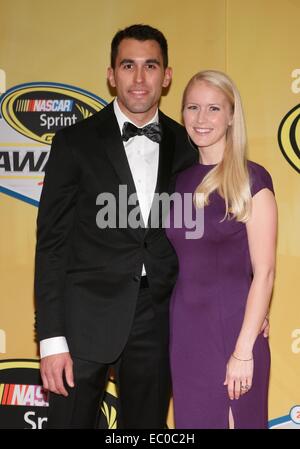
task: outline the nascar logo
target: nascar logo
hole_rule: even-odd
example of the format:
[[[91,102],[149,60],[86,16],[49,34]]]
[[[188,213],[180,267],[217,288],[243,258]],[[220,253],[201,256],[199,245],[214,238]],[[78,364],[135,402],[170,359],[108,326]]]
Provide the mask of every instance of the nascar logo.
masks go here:
[[[0,360],[0,429],[21,429],[25,428],[34,429],[42,429],[47,421],[48,407],[48,394],[43,388],[41,384],[40,369],[39,361],[35,359],[11,359],[9,360]]]
[[[62,100],[56,99],[52,100],[38,99],[30,99],[26,100],[17,100],[16,105],[16,112],[39,112],[43,111],[48,112],[56,112],[60,111],[65,112],[71,112],[73,108],[74,100]]]
[[[282,153],[285,158],[292,167],[300,174],[300,105],[297,105],[287,113],[281,122],[279,127],[278,134],[278,142]]]
[[[105,101],[91,93],[72,86],[55,83],[30,83],[16,86],[5,93],[1,98],[0,109],[2,117],[8,124],[19,133],[38,142],[46,144],[51,144],[52,139],[56,131],[64,126],[68,126],[88,117],[101,109],[106,105]],[[56,115],[63,112],[63,114]]]
[[[33,385],[11,384],[0,384],[0,405],[23,406],[27,406],[48,407],[48,393],[39,385]]]
[[[89,92],[76,87],[57,83],[29,83],[16,86],[4,93],[0,98],[0,191],[13,197],[29,203],[38,206],[44,177],[44,171],[48,158],[53,136],[59,129],[72,125],[90,116],[105,107],[107,103],[99,97]]]
[[[40,365],[38,360],[22,359],[14,359],[12,360],[0,360],[0,429],[15,428],[43,428],[47,418],[49,402],[49,393],[42,387],[39,369]],[[113,379],[109,379],[104,399],[101,405],[100,421],[98,427],[103,429],[112,428],[117,428],[117,423],[118,407],[116,386]]]

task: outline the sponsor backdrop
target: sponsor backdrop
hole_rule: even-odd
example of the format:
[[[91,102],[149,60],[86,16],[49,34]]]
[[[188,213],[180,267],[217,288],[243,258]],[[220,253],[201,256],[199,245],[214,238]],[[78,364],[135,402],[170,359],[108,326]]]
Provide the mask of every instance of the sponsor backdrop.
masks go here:
[[[198,70],[212,68],[227,71],[236,82],[243,97],[249,133],[249,157],[265,166],[272,173],[279,209],[279,225],[277,274],[270,316],[272,363],[269,403],[270,407],[269,422],[271,428],[300,428],[300,316],[298,274],[300,258],[300,241],[298,233],[300,217],[300,62],[297,47],[300,18],[300,0],[194,0],[180,1],[102,0],[52,0],[51,4],[34,0],[1,0],[0,33],[0,202],[1,225],[0,240],[1,305],[0,324],[0,427],[43,428],[47,414],[47,394],[40,385],[38,356],[34,336],[33,271],[36,217],[44,170],[52,138],[56,130],[85,118],[103,107],[112,99],[106,83],[106,69],[109,64],[109,49],[111,38],[116,31],[132,23],[148,23],[161,29],[169,40],[170,62],[174,70],[174,79],[168,95],[162,99],[161,108],[176,120],[180,120],[181,94],[188,79]],[[117,401],[114,383],[110,381],[102,408],[101,427],[117,428]],[[171,406],[167,426],[173,427]]]

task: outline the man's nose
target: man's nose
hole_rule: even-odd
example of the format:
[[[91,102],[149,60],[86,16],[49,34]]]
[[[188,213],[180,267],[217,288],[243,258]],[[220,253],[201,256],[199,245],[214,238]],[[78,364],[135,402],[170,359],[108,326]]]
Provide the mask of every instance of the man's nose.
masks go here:
[[[144,80],[144,72],[143,67],[137,67],[136,71],[135,72],[135,82],[138,83],[142,83]]]

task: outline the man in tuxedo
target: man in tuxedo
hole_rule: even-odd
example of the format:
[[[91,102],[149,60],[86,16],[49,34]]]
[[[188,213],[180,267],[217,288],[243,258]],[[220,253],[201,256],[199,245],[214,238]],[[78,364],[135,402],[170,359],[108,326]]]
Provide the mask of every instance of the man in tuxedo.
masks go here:
[[[41,355],[41,373],[44,387],[50,391],[48,428],[96,428],[101,400],[104,393],[110,366],[115,368],[120,404],[120,428],[161,428],[165,426],[170,394],[170,381],[168,347],[169,336],[168,319],[169,298],[177,276],[177,259],[161,225],[151,227],[151,206],[154,193],[170,192],[170,181],[175,173],[196,162],[197,154],[188,143],[183,127],[157,109],[162,89],[169,87],[173,71],[168,66],[167,41],[160,31],[145,25],[133,25],[117,33],[111,43],[111,66],[108,70],[108,80],[117,93],[116,99],[102,110],[86,120],[59,131],[54,138],[46,170],[37,223],[35,290],[37,310],[37,329]],[[126,187],[127,195],[137,194],[141,226],[118,226],[124,206],[120,205],[119,186]],[[116,227],[103,227],[96,218],[101,208],[97,199],[105,191],[116,199]],[[127,215],[133,210],[133,205],[128,205]]]

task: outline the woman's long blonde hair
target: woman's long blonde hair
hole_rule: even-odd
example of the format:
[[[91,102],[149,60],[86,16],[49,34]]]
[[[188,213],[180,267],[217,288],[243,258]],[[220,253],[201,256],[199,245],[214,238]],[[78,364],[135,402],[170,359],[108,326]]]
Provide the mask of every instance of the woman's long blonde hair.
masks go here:
[[[209,204],[209,197],[212,192],[217,191],[225,199],[226,211],[223,219],[234,218],[239,221],[246,222],[249,218],[251,210],[251,197],[249,176],[246,157],[247,143],[245,123],[241,100],[239,92],[230,78],[222,72],[211,70],[202,71],[194,75],[186,86],[183,96],[183,109],[185,105],[187,92],[191,86],[200,81],[206,82],[220,89],[225,95],[231,105],[233,116],[232,122],[227,131],[225,148],[222,161],[207,174],[195,190],[194,200],[197,207],[202,207]],[[197,195],[199,193],[204,195]]]

